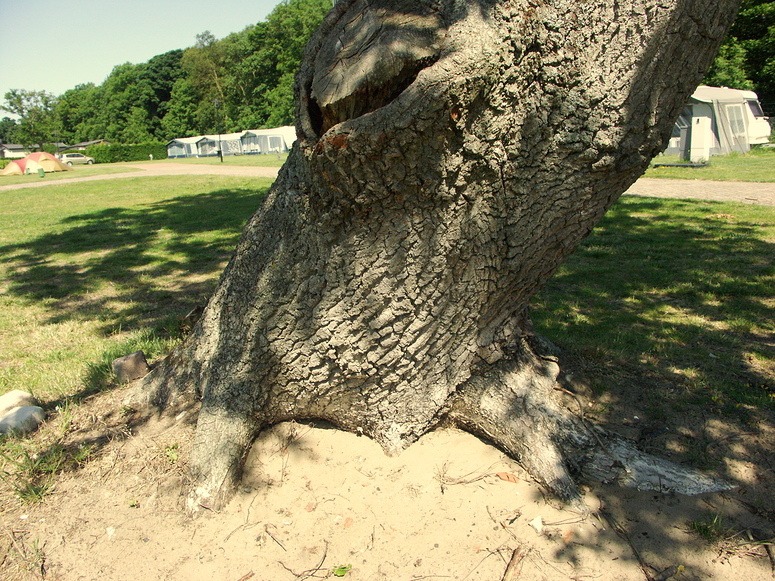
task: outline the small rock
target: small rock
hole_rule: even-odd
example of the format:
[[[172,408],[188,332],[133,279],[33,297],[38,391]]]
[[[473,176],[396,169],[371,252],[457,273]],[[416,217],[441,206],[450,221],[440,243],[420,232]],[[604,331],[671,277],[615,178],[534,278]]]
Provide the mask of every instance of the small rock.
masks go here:
[[[0,434],[13,433],[25,434],[35,431],[38,427],[45,419],[45,413],[42,408],[35,406],[20,406],[12,409],[0,417]]]
[[[0,396],[0,418],[13,408],[27,406],[33,406],[38,403],[30,393],[19,390],[12,390]]]
[[[127,383],[144,377],[150,370],[143,351],[138,351],[116,359],[112,363],[112,368],[115,375],[120,383]]]

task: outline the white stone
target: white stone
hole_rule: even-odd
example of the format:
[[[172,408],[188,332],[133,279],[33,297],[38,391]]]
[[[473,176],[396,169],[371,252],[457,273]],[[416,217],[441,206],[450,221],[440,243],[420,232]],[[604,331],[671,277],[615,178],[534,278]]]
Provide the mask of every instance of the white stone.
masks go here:
[[[33,406],[38,403],[30,393],[19,390],[12,390],[0,396],[0,418],[13,408],[25,406]]]
[[[0,434],[11,433],[11,432],[23,434],[29,433],[36,430],[41,423],[45,420],[45,413],[42,408],[35,406],[20,406],[12,409],[0,417]]]
[[[544,524],[543,520],[541,516],[538,516],[528,523],[528,525],[534,528],[538,534],[542,533],[544,529]]]

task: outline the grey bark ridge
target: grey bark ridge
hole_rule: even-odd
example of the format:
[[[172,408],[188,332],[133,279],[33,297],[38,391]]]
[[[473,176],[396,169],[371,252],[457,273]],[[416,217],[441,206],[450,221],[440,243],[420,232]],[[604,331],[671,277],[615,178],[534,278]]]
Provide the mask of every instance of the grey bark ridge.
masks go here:
[[[201,397],[201,409],[191,463],[195,485],[189,508],[218,505],[228,497],[257,430],[284,420],[318,418],[374,438],[390,454],[397,453],[445,419],[482,434],[517,457],[542,482],[564,499],[578,498],[570,443],[588,451],[587,430],[553,400],[552,387],[557,370],[536,354],[529,341],[528,302],[615,201],[642,174],[651,158],[663,149],[678,113],[710,64],[738,5],[736,1],[684,0],[616,0],[572,1],[346,0],[337,4],[308,46],[296,83],[298,140],[270,192],[250,222],[201,319],[186,342],[143,380],[135,398],[165,408]]]

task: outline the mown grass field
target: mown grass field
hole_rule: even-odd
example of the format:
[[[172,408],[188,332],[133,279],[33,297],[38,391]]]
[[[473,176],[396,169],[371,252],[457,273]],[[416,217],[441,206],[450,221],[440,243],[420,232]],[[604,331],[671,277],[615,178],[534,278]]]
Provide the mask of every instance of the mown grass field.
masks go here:
[[[186,158],[167,159],[161,161],[188,164],[197,164],[214,165],[223,163],[224,165],[245,166],[270,167],[281,167],[287,158],[287,154],[267,154],[263,155],[254,155],[224,156],[222,163],[218,157]]]
[[[22,184],[44,181],[65,181],[70,179],[141,171],[141,169],[133,166],[139,163],[150,164],[174,163],[180,164],[215,165],[222,164],[228,166],[273,167],[280,168],[287,158],[287,154],[273,154],[269,155],[259,155],[225,156],[222,163],[218,157],[189,158],[154,160],[139,162],[128,162],[74,166],[71,171],[54,172],[48,173],[42,178],[36,173],[18,176],[0,176],[0,186]]]
[[[658,418],[669,408],[678,411],[694,404],[712,412],[735,416],[751,408],[775,409],[775,208],[742,204],[676,200],[625,196],[617,203],[566,264],[562,266],[535,302],[534,314],[537,328],[561,347],[576,355],[593,378],[592,390],[601,395],[623,381],[641,384],[642,402]]]
[[[0,186],[23,184],[46,181],[66,181],[75,178],[79,178],[104,175],[142,171],[136,168],[132,168],[126,164],[99,164],[95,165],[88,165],[74,166],[71,171],[67,171],[46,173],[42,178],[36,173],[25,175],[16,175],[0,176]]]
[[[0,192],[0,393],[13,389],[27,390],[54,406],[68,396],[80,396],[109,384],[111,358],[142,348],[155,358],[170,348],[181,334],[181,321],[190,309],[205,302],[237,241],[243,225],[257,207],[271,180],[210,176],[160,177],[65,184],[43,188],[26,188]]]
[[[682,437],[681,459],[700,467],[715,468],[724,460],[703,427],[719,421],[733,434],[757,431],[761,422],[770,422],[775,403],[775,207],[624,196],[534,300],[533,317],[537,331],[557,343],[575,379],[563,376],[563,384],[588,398],[590,416],[619,430],[635,417]],[[244,224],[256,209],[272,180],[214,176],[165,176],[78,183],[0,191],[0,394],[15,388],[33,392],[61,427],[63,441],[70,412],[86,397],[116,385],[109,365],[114,358],[142,348],[152,361],[168,352],[187,333],[186,313],[206,302],[231,254]],[[41,486],[40,455],[34,439],[2,439],[0,453],[21,475],[12,486],[18,497],[37,501],[51,488],[53,473],[81,462],[78,449],[59,455]]]

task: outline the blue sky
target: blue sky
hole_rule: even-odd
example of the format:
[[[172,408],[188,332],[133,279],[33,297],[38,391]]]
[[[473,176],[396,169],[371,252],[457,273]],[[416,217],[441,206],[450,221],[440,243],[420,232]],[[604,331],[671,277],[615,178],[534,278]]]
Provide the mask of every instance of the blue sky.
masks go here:
[[[101,84],[115,66],[126,62],[141,63],[167,51],[192,46],[198,33],[208,30],[220,38],[263,20],[280,0],[104,0],[38,0],[31,2],[16,0],[0,0],[0,104],[9,89],[44,90],[57,95],[82,83]],[[0,110],[0,117],[8,115]]]

